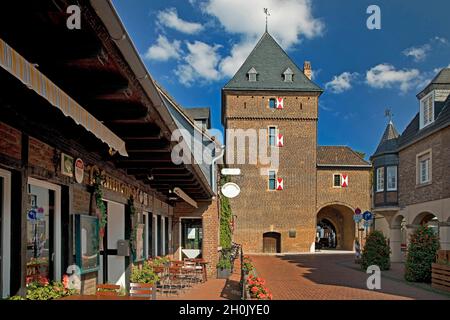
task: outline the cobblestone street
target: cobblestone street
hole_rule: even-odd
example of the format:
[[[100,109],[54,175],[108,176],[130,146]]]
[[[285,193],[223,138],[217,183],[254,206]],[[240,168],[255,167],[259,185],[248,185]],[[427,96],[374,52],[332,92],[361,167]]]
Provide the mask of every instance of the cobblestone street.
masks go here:
[[[367,289],[366,282],[368,275],[358,269],[359,266],[353,263],[353,254],[303,254],[299,255],[281,255],[275,256],[257,255],[251,256],[259,276],[267,280],[267,286],[273,294],[274,299],[281,300],[297,300],[306,299],[315,300],[336,299],[340,300],[367,299],[389,300],[396,299],[420,299],[433,300],[450,299],[450,295],[435,290],[425,284],[408,284],[402,279],[401,264],[393,264],[392,270],[382,273],[381,290],[373,291]]]

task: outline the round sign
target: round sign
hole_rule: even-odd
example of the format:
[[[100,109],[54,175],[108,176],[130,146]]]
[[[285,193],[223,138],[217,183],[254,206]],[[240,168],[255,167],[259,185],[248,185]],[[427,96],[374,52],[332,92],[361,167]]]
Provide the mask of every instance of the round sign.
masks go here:
[[[367,211],[365,213],[364,211],[363,218],[363,219],[367,221],[372,220],[373,216],[371,212]]]
[[[83,182],[84,174],[84,163],[79,157],[75,162],[75,180],[76,182],[81,184]]]
[[[355,210],[355,214],[360,215],[361,213],[361,209],[360,208],[356,208]]]
[[[234,198],[239,195],[240,191],[240,187],[237,184],[233,183],[226,183],[226,184],[222,186],[221,191],[224,196],[228,198]]]

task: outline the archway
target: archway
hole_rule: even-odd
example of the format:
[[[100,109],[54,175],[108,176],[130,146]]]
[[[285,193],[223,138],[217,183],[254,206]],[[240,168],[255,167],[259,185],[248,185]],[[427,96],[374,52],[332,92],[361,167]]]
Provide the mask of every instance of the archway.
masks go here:
[[[336,228],[333,223],[329,220],[325,218],[317,221],[317,223],[316,242],[319,244],[321,249],[335,249],[337,246],[337,233]]]
[[[351,250],[350,251],[354,249],[354,240],[357,235],[354,221],[353,220],[353,210],[348,206],[340,204],[332,204],[321,208],[318,213],[316,223],[317,229],[325,229],[322,234],[318,234],[319,238],[315,240],[322,244],[327,244],[327,246],[323,246],[324,249]],[[322,237],[326,232],[329,237],[322,238]]]
[[[281,253],[281,234],[277,232],[267,232],[263,234],[263,252],[266,253]]]
[[[413,219],[413,224],[416,225],[426,226],[434,231],[436,235],[439,235],[439,221],[437,217],[432,213],[428,212],[423,212],[419,214],[418,214],[414,220]]]

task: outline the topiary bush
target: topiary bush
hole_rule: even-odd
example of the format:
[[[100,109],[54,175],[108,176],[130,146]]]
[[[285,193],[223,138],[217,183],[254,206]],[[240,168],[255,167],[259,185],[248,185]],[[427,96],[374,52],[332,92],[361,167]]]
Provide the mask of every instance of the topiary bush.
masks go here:
[[[378,266],[382,270],[390,270],[390,248],[386,238],[381,231],[373,230],[368,236],[362,253],[361,264],[363,270],[367,270],[368,266],[374,265]]]
[[[429,227],[421,226],[411,235],[407,253],[407,257],[405,265],[405,280],[413,282],[431,282],[432,264],[435,260],[436,253],[439,248],[439,237]]]

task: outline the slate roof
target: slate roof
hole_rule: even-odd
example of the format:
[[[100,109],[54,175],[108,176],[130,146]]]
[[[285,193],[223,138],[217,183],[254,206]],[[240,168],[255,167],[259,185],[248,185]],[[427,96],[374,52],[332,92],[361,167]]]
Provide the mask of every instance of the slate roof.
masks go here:
[[[450,84],[450,68],[443,68],[436,76],[427,86],[427,87],[418,94],[417,93],[417,98],[421,99],[423,97],[433,90],[438,89],[448,89]]]
[[[401,149],[422,138],[430,134],[446,127],[450,125],[450,97],[449,95],[444,103],[435,103],[435,121],[431,124],[424,128],[420,130],[419,127],[419,112],[408,125],[402,134],[399,139],[399,148]],[[448,81],[450,82],[450,78]]]
[[[398,140],[399,136],[400,136],[393,123],[390,121],[387,126],[379,144],[375,152],[372,157],[374,157],[378,156],[382,154],[390,153],[394,153],[397,151],[398,145]]]
[[[253,50],[240,68],[231,80],[224,86],[223,90],[272,90],[293,91],[316,92],[324,92],[321,88],[305,76],[303,72],[289,57],[286,53],[269,33],[265,32]],[[289,67],[294,73],[292,82],[285,82],[283,78],[283,74]],[[252,82],[248,81],[247,74],[254,67],[257,73],[257,82]]]
[[[210,108],[206,107],[202,107],[198,108],[186,108],[184,109],[185,111],[192,120],[206,120],[208,128],[210,128]]]
[[[317,151],[317,166],[331,166],[342,167],[340,166],[349,167],[371,167],[370,163],[366,161],[358,154],[353,150],[349,147],[345,146],[318,146]]]

